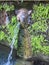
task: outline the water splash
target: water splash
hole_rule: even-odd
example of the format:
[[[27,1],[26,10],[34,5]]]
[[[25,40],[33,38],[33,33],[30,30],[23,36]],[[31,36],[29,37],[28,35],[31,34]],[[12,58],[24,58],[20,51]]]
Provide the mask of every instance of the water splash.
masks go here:
[[[7,17],[6,15],[6,22],[5,20],[6,27],[8,25],[10,21],[9,22],[9,18],[7,14],[6,13]]]
[[[18,23],[14,30],[14,36],[12,40],[10,48],[11,48],[10,52],[8,56],[8,59],[6,60],[8,60],[6,64],[3,65],[11,65],[11,62],[10,62],[12,58],[13,46],[15,42],[16,36],[17,38],[18,31],[20,27],[20,23]],[[15,30],[18,29],[17,31]]]

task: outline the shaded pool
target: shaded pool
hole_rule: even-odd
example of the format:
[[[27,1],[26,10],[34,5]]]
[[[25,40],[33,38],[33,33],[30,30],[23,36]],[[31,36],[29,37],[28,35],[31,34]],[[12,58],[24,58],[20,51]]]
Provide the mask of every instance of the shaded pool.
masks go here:
[[[4,65],[7,61],[8,55],[10,51],[10,48],[5,46],[6,45],[1,45],[0,43],[0,65]],[[13,50],[12,58],[11,63],[11,65],[15,65],[16,59],[16,50]]]

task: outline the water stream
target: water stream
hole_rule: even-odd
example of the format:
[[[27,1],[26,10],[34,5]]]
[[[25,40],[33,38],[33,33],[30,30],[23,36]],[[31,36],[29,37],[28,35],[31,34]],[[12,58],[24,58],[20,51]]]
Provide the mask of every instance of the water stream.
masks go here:
[[[21,23],[18,23],[14,30],[14,34],[13,39],[12,38],[10,49],[11,47],[10,53],[9,53],[7,61],[4,65],[11,65],[11,62],[10,62],[12,59],[12,54],[15,41],[16,37],[17,37],[18,31],[16,31],[16,27],[18,30],[20,27],[19,28],[20,24]]]

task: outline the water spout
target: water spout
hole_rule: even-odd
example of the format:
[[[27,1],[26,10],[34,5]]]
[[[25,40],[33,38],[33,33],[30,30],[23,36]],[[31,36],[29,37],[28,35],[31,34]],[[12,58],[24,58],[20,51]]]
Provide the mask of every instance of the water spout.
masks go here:
[[[11,44],[10,48],[11,48],[10,52],[8,56],[7,63],[3,65],[11,65],[10,60],[11,62],[12,56],[12,54],[15,41],[16,37],[17,37],[18,31],[16,31],[16,27],[19,31],[20,25],[20,23],[18,23],[14,30],[14,34]]]

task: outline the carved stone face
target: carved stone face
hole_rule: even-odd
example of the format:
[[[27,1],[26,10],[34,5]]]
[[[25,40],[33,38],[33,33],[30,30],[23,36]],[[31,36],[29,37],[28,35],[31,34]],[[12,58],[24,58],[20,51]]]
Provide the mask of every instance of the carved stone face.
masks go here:
[[[31,24],[31,16],[32,10],[27,11],[29,10],[26,9],[23,9],[22,7],[22,9],[15,11],[15,12],[17,16],[17,20],[22,24],[25,26],[26,24],[28,24],[26,25]]]
[[[8,18],[7,14],[5,10],[1,10],[3,11],[0,11],[0,25],[4,25],[8,24],[9,21]]]

